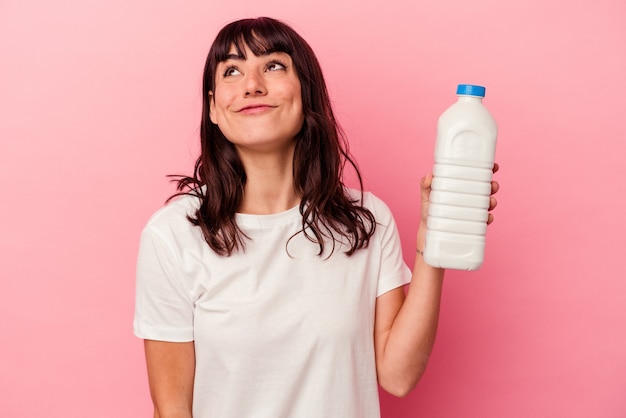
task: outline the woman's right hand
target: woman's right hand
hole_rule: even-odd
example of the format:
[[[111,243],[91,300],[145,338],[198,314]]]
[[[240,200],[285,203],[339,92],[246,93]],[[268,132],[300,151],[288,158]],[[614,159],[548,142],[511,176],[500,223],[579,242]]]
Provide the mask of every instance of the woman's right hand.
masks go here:
[[[420,180],[421,200],[421,223],[420,227],[426,227],[428,215],[428,211],[430,200],[430,195],[433,177],[432,173],[428,173]],[[497,200],[493,195],[497,193],[500,187],[498,181],[491,181],[491,192],[489,208],[490,212],[497,206]],[[488,217],[487,224],[491,224],[493,222],[494,218],[493,214],[489,213]],[[493,167],[493,172],[494,174],[499,170],[499,166],[496,162]]]

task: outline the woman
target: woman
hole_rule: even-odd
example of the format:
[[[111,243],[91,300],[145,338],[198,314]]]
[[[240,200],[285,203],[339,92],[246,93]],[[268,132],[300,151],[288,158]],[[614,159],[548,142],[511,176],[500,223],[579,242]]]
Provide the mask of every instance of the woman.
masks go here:
[[[320,66],[308,44],[288,25],[266,17],[233,22],[222,29],[210,49],[204,70],[201,136],[202,148],[193,176],[178,179],[179,196],[153,216],[142,233],[138,263],[135,335],[144,339],[150,388],[156,417],[379,417],[377,383],[393,395],[404,396],[414,387],[425,369],[435,338],[444,270],[427,266],[420,256],[424,241],[431,175],[421,179],[422,215],[417,240],[418,254],[412,274],[403,262],[399,237],[392,215],[384,203],[371,194],[346,188],[341,181],[345,164],[356,170],[332,111]],[[411,286],[405,296],[404,284]]]

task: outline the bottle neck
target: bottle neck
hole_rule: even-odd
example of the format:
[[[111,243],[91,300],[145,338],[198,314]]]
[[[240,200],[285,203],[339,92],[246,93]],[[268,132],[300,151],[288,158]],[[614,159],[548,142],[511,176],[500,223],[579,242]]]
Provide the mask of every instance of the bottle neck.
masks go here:
[[[461,102],[482,102],[483,97],[470,95],[458,95],[458,101]]]

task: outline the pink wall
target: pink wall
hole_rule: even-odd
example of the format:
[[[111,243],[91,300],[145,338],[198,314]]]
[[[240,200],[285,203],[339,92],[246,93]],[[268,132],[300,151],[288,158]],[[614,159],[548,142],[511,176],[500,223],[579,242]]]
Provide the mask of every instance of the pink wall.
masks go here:
[[[388,201],[402,230],[408,263],[412,262],[418,215],[418,178],[431,167],[436,117],[452,102],[456,82],[484,83],[487,87],[486,103],[499,121],[500,205],[488,235],[487,265],[475,273],[448,272],[440,332],[428,372],[414,393],[402,401],[383,396],[384,417],[626,417],[626,321],[625,214],[626,94],[626,4],[623,0],[553,1],[538,0],[469,2],[461,0],[387,2],[319,0],[305,6],[290,0],[235,2],[126,0],[84,1],[3,0],[0,6],[0,412],[3,417],[142,417],[151,414],[141,344],[131,333],[137,237],[146,219],[172,191],[164,175],[190,171],[197,150],[201,65],[217,29],[235,18],[268,14],[288,21],[310,41],[323,63],[338,113],[365,175],[366,186]]]

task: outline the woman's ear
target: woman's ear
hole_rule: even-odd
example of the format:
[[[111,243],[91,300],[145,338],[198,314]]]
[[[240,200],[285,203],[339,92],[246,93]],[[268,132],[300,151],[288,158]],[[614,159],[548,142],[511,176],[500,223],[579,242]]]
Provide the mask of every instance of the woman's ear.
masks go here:
[[[217,125],[216,119],[215,116],[215,112],[214,108],[215,108],[214,96],[212,91],[208,91],[209,103],[209,113],[210,119],[213,124]]]

